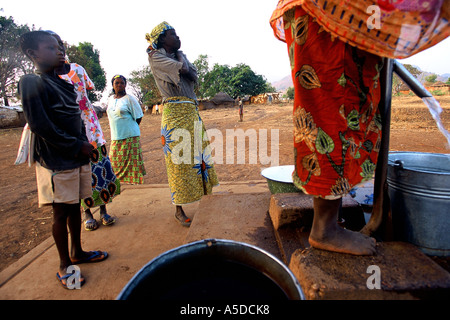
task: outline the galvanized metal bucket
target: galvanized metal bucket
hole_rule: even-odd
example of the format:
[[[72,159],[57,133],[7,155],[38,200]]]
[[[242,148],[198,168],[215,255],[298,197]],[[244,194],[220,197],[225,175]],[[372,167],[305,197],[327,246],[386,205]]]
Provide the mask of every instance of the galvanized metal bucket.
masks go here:
[[[426,254],[438,256],[450,256],[450,154],[445,154],[410,152],[391,152],[389,156],[387,182],[391,205],[394,233],[394,237],[398,240],[410,242],[415,245]]]
[[[119,300],[146,300],[150,301],[171,300],[295,300],[305,300],[304,295],[298,281],[289,269],[275,257],[260,248],[245,243],[222,239],[205,239],[175,248],[164,253],[151,261],[136,274],[123,289],[117,298]]]

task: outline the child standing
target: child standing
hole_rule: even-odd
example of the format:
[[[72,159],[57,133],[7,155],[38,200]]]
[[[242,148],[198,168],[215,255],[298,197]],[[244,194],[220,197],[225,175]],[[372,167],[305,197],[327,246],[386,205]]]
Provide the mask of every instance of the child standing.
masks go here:
[[[52,232],[60,258],[60,266],[56,275],[63,287],[68,288],[68,281],[73,279],[67,268],[74,264],[102,261],[109,255],[105,252],[99,251],[86,252],[82,250],[81,241],[81,223],[80,200],[87,197],[92,193],[91,182],[91,170],[89,162],[90,155],[94,149],[86,137],[84,126],[76,99],[76,94],[72,85],[59,78],[54,69],[62,66],[65,62],[63,51],[54,37],[44,31],[32,31],[21,36],[20,41],[22,51],[34,64],[37,70],[36,74],[29,74],[22,77],[19,83],[19,92],[22,102],[25,118],[36,138],[34,156],[36,163],[36,172],[39,206],[52,205],[54,217],[53,221]],[[71,236],[71,249],[69,254],[69,243],[67,227]],[[81,276],[77,279],[81,286],[85,280]]]
[[[96,230],[99,226],[91,211],[95,207],[100,207],[100,219],[103,225],[108,226],[115,223],[115,219],[107,213],[106,204],[110,203],[114,197],[120,194],[120,181],[116,176],[112,168],[111,162],[108,156],[106,146],[106,142],[95,110],[89,99],[87,90],[94,90],[94,84],[83,67],[75,63],[65,63],[61,68],[57,68],[56,72],[61,79],[65,80],[69,83],[73,84],[77,93],[77,101],[79,105],[81,113],[81,117],[84,121],[86,134],[89,141],[95,148],[91,154],[92,186],[92,196],[81,200],[84,211],[84,216],[83,218],[85,230],[90,231]],[[65,50],[64,44],[59,35],[51,31],[47,30],[58,42],[62,49]]]

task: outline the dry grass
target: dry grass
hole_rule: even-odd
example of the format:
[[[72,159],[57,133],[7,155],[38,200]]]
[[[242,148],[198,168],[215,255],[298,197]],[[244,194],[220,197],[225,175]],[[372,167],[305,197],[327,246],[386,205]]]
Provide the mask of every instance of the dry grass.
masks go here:
[[[431,126],[436,126],[435,122],[423,101],[415,96],[413,97],[394,97],[392,101],[391,123],[393,128],[397,127],[401,127],[406,129],[427,128]],[[440,104],[443,110],[441,114],[441,120],[446,128],[450,127],[450,95],[435,97]]]

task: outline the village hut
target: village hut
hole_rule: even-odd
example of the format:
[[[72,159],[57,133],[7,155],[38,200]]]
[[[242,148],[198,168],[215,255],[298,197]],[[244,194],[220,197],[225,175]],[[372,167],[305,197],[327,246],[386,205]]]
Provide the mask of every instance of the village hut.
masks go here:
[[[26,123],[22,108],[20,107],[0,107],[0,128],[4,128],[23,127]]]
[[[443,93],[441,94],[450,94],[450,85],[445,83],[441,81],[437,81],[433,83],[427,83],[426,82],[425,87],[429,92],[434,93],[432,92],[439,91]]]
[[[199,110],[204,110],[218,108],[223,108],[234,107],[235,102],[236,101],[229,96],[229,95],[223,92],[218,92],[212,99],[208,100],[200,100],[199,103]]]
[[[401,94],[405,95],[409,95],[411,91],[410,87],[407,84],[403,83],[400,87],[398,91]]]

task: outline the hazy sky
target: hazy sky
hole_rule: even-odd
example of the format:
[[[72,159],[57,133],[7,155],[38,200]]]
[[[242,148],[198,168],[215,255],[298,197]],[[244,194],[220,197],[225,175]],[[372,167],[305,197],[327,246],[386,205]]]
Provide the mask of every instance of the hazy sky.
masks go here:
[[[244,63],[250,66],[256,73],[264,75],[268,81],[275,82],[290,74],[290,69],[286,45],[275,38],[269,24],[269,19],[277,4],[277,0],[173,0],[161,1],[111,0],[107,1],[99,0],[56,1],[52,0],[9,0],[1,2],[0,7],[4,9],[0,14],[13,17],[18,24],[34,25],[38,28],[53,30],[69,43],[90,42],[100,51],[101,63],[107,74],[108,81],[115,74],[122,74],[128,76],[130,72],[148,64],[146,49],[148,45],[145,39],[145,34],[162,21],[167,21],[175,28],[182,42],[182,49],[192,63],[201,54],[208,54],[211,68],[215,63],[233,65]],[[450,40],[449,38],[434,47],[401,62],[417,65],[423,70],[441,74],[450,73]],[[74,4],[70,8],[67,4]]]

